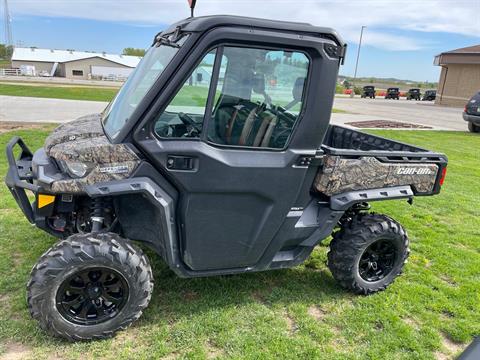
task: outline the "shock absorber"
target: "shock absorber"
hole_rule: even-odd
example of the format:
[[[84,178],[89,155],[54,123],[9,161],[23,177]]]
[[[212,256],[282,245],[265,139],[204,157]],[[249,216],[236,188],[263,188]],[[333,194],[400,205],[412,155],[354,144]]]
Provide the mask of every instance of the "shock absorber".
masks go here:
[[[104,203],[103,199],[101,197],[97,198],[93,198],[91,204],[91,216],[92,232],[98,232],[102,230],[104,222]]]

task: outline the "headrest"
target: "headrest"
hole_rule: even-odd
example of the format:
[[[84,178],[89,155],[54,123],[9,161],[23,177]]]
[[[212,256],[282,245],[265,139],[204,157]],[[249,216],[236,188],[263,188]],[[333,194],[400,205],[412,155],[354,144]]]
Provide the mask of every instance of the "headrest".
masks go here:
[[[301,101],[305,82],[305,78],[303,77],[298,77],[295,82],[292,92],[292,93],[294,100],[299,101]]]
[[[265,92],[265,79],[264,74],[260,73],[255,73],[252,80],[252,88],[255,93],[260,94],[264,94]]]

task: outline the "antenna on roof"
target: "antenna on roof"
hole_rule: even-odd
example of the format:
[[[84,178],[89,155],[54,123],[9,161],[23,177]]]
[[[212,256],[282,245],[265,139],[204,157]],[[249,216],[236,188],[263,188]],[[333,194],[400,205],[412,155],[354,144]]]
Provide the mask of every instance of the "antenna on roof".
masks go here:
[[[194,17],[194,9],[196,4],[196,0],[188,0],[189,5],[191,10],[191,17]]]

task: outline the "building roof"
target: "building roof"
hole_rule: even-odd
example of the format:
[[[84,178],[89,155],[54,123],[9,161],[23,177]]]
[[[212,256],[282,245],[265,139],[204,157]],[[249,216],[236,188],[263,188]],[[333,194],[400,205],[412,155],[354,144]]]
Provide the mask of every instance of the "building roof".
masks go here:
[[[478,45],[477,45],[461,48],[449,51],[442,53],[443,54],[480,54],[480,44]]]
[[[466,47],[444,52],[440,54],[435,56],[434,61],[434,65],[462,64],[473,64],[477,65],[480,64],[480,44],[477,45]]]
[[[102,53],[78,51],[62,50],[16,47],[12,55],[12,61],[28,61],[62,63],[85,59],[97,57],[123,65],[132,68],[137,66],[141,58],[136,56],[118,55]]]

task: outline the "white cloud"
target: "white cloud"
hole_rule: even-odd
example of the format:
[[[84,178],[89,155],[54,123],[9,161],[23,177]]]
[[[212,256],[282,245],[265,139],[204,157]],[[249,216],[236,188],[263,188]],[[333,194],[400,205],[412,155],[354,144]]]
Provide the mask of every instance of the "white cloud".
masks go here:
[[[301,0],[198,0],[196,15],[227,14],[306,22],[316,25],[334,27],[349,43],[357,43],[360,27],[365,24],[367,28],[364,39],[366,44],[389,50],[416,50],[429,46],[413,36],[400,35],[402,30],[411,30],[425,32],[443,32],[480,37],[480,0],[399,0],[395,1],[379,0],[360,1],[356,0],[319,1]],[[70,17],[130,23],[138,25],[167,24],[189,16],[189,10],[186,0],[20,0],[10,0],[10,5],[13,15],[36,15],[56,17]],[[383,31],[384,29],[395,30],[395,34]]]

